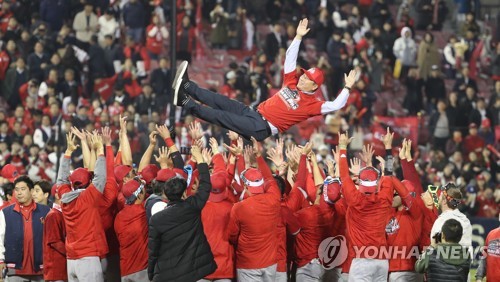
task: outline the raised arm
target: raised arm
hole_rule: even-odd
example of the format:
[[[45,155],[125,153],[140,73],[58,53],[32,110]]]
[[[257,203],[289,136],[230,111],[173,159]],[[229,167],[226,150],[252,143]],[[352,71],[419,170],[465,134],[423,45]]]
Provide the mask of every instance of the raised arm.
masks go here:
[[[118,188],[114,172],[114,155],[111,143],[112,142],[111,131],[109,127],[104,127],[102,130],[102,136],[103,142],[105,146],[106,156],[105,155],[106,161],[106,182],[104,191],[103,198],[106,202],[106,206],[111,206],[114,202],[118,195]]]
[[[415,164],[412,158],[411,151],[411,147],[412,141],[410,140],[404,140],[403,143],[404,153],[404,157],[405,161],[401,161],[402,170],[403,170],[403,178],[411,182],[412,182],[415,187],[415,191],[417,195],[419,195],[423,193],[422,183],[421,182],[420,177],[415,167]]]
[[[156,125],[156,129],[160,135],[164,140],[167,146],[169,152],[169,156],[172,160],[174,168],[176,168],[182,170],[184,167],[184,162],[181,155],[176,146],[174,141],[172,140],[171,135],[169,130],[165,125],[161,125],[161,126]]]
[[[67,147],[64,155],[61,160],[57,178],[56,183],[57,185],[70,184],[69,180],[70,172],[70,160],[72,153],[76,150],[78,146],[75,143],[75,134],[74,136],[71,132],[66,135],[67,145]]]
[[[127,132],[127,117],[122,117],[120,114],[120,140],[121,154],[122,164],[132,166],[133,162],[131,148],[128,137]]]
[[[344,73],[344,79],[345,85],[341,92],[334,101],[327,101],[322,104],[321,109],[321,114],[327,114],[338,110],[344,107],[348,99],[350,91],[357,79],[358,73],[356,69],[352,69],[348,75]]]
[[[84,168],[89,168],[90,156],[90,151],[91,153],[85,132],[83,130],[81,131],[75,127],[71,127],[71,132],[79,138],[81,143],[81,147],[83,158],[83,162]]]
[[[199,186],[198,190],[196,194],[192,196],[187,198],[186,201],[187,202],[201,210],[205,205],[209,197],[211,189],[212,189],[209,170],[207,165],[206,160],[204,160],[202,155],[201,150],[198,146],[192,146],[191,151],[193,157],[196,161],[198,165],[199,177]]]
[[[95,135],[92,136],[93,140],[92,140],[95,145],[96,143],[96,152],[98,156],[95,167],[94,177],[92,181],[93,184],[97,190],[101,193],[103,193],[105,187],[107,175],[106,165],[106,161],[104,155],[104,151],[102,137]]]
[[[354,205],[358,203],[363,195],[357,190],[353,181],[350,176],[347,158],[347,147],[350,141],[351,141],[347,134],[340,134],[339,139],[339,149],[337,152],[333,152],[339,166],[341,182],[342,182],[342,193],[348,205]]]
[[[149,135],[149,144],[140,161],[138,169],[138,172],[141,172],[144,168],[145,167],[151,163],[151,158],[152,156],[157,143],[156,136],[159,133],[156,131],[152,131]]]
[[[287,74],[296,71],[296,63],[300,45],[303,36],[304,36],[309,32],[308,23],[308,19],[304,19],[300,21],[296,31],[296,35],[286,52],[284,67],[284,73]]]

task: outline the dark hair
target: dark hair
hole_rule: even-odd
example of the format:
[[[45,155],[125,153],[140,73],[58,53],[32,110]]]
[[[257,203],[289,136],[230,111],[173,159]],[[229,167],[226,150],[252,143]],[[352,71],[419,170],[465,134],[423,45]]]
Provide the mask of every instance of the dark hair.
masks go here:
[[[452,243],[459,243],[462,237],[463,229],[460,222],[454,219],[450,219],[446,221],[445,221],[442,227],[441,231],[444,236],[446,241]]]
[[[281,176],[277,175],[273,175],[274,179],[275,179],[282,196],[285,194],[286,189],[286,185],[285,181]]]
[[[42,189],[43,193],[49,193],[50,196],[51,190],[51,185],[48,181],[42,180],[40,181],[35,182],[34,186],[38,185]]]
[[[185,179],[176,177],[175,177],[164,183],[163,190],[169,201],[177,201],[181,200],[183,194],[187,187],[187,183]]]
[[[3,185],[3,188],[5,196],[10,195],[12,198],[13,194],[14,186],[12,183],[8,182]]]
[[[460,203],[462,199],[462,193],[460,189],[453,183],[449,183],[444,187],[446,193],[444,193],[444,194],[446,201],[447,206],[451,209],[456,209]]]
[[[32,180],[27,176],[25,175],[23,175],[19,177],[14,181],[14,188],[18,183],[22,182],[26,183],[26,184],[31,191],[34,187],[34,184]]]

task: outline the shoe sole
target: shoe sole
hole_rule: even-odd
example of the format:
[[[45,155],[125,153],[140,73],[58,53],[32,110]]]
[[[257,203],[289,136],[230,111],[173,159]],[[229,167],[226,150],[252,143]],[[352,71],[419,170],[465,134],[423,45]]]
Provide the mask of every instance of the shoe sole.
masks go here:
[[[179,88],[181,87],[182,79],[183,76],[186,71],[188,66],[188,62],[187,61],[183,61],[179,66],[179,68],[176,73],[174,80],[173,86],[174,94],[173,104],[176,105],[177,105],[178,100],[178,96]]]

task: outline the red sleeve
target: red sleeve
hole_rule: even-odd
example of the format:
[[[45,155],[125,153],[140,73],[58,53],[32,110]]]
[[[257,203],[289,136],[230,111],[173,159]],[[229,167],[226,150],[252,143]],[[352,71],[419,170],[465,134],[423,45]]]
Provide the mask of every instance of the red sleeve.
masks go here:
[[[336,216],[345,217],[347,208],[347,206],[346,202],[344,198],[340,198],[335,204],[335,214]]]
[[[61,219],[57,221],[56,214],[51,214],[53,215],[45,217],[45,225],[46,231],[44,234],[44,241],[48,243],[48,245],[56,251],[60,253],[65,256],[66,255],[65,242],[65,237],[64,224]]]
[[[306,187],[305,186],[307,194],[310,201],[313,202],[316,200],[316,195],[317,191],[312,173],[307,172]]]
[[[214,165],[212,174],[220,172],[226,172],[226,165],[222,156],[219,152],[218,154],[214,155],[212,159],[212,161],[213,165]]]
[[[295,235],[300,231],[300,225],[299,221],[295,216],[289,209],[285,207],[281,207],[281,214],[282,218],[285,223],[287,231],[288,234]]]
[[[226,167],[226,172],[228,176],[229,183],[234,179],[236,167],[236,165],[234,164],[229,163]]]
[[[344,197],[346,201],[347,205],[354,205],[358,204],[361,200],[363,195],[357,190],[354,183],[351,178],[349,174],[349,169],[347,159],[347,153],[345,149],[340,149],[340,173],[342,185],[341,190]]]
[[[243,156],[241,155],[237,155],[236,158],[236,167],[238,171],[239,175],[240,174],[245,170],[245,161]]]
[[[296,177],[295,187],[305,188],[306,187],[307,169],[307,156],[302,154],[299,163],[299,165],[297,173],[297,179]]]
[[[415,191],[418,196],[423,193],[423,189],[421,181],[418,173],[415,167],[415,164],[413,160],[412,161],[403,160],[401,163],[403,174],[404,179],[408,180],[408,181],[412,182],[415,187],[416,191]]]
[[[410,214],[413,218],[417,218],[421,216],[421,209],[420,202],[418,203],[417,204],[418,200],[422,201],[419,196],[417,197],[413,197],[408,191],[404,185],[396,177],[392,177],[394,188],[400,196],[402,200],[403,203],[408,210]]]
[[[240,234],[239,222],[237,216],[237,207],[238,206],[234,205],[231,211],[229,220],[228,225],[228,231],[227,229],[229,241],[234,245],[236,245],[238,240],[239,232]]]
[[[265,182],[269,184],[268,189],[265,193],[271,194],[276,197],[279,201],[281,197],[281,193],[273,176],[271,171],[266,162],[262,156],[258,157],[257,156],[257,161],[258,167],[262,174],[263,174],[264,180]]]
[[[283,203],[287,208],[293,212],[297,212],[300,209],[305,198],[301,191],[297,188],[293,188],[290,192],[288,196],[284,201]]]
[[[104,208],[108,208],[113,204],[117,197],[118,193],[118,189],[117,184],[114,173],[114,157],[113,152],[111,146],[106,146],[106,173],[107,173],[105,186],[102,199],[104,203]]]
[[[115,164],[116,166],[121,165],[122,165],[121,151],[118,151],[116,156],[115,159]]]
[[[296,89],[296,86],[298,82],[298,79],[296,70],[294,68],[294,70],[288,73],[284,74],[283,79],[283,85],[284,87],[288,87],[292,89]]]

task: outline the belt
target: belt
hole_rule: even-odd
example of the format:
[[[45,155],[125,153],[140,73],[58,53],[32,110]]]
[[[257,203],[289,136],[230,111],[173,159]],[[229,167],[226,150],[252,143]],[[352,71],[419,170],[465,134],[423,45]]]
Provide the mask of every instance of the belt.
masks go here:
[[[264,120],[267,132],[270,137],[272,135],[272,131],[269,125],[269,123],[266,119],[258,110],[259,109],[253,108],[252,109],[260,115],[263,120]]]

